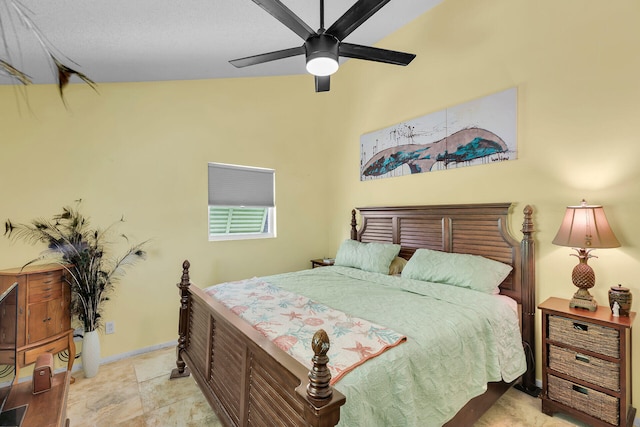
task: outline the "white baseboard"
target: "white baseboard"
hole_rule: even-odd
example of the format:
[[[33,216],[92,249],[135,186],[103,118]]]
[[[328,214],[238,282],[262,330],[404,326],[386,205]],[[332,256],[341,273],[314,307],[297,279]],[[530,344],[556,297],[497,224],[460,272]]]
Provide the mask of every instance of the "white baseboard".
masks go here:
[[[172,341],[151,346],[107,357],[100,360],[100,365],[101,365],[121,360],[139,355],[166,348],[171,347],[177,347],[177,340]],[[82,369],[82,363],[81,358],[78,358],[74,364],[72,371],[73,373]],[[59,371],[64,371],[64,368],[60,368]]]
[[[154,351],[170,347],[177,347],[177,340],[138,349],[133,351],[111,356],[101,359],[100,364],[101,365],[121,360]],[[82,362],[80,357],[75,360],[72,370],[72,373],[82,370]],[[31,380],[32,376],[21,376],[17,382],[20,383]],[[55,373],[63,372],[67,369],[63,366],[56,369]]]

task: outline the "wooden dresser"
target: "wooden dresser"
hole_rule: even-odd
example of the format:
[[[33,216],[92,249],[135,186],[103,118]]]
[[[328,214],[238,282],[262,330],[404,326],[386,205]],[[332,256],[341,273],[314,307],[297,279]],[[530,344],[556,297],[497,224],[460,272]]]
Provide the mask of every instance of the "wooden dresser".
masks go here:
[[[47,352],[55,354],[67,348],[69,353],[68,371],[71,371],[75,357],[75,345],[73,341],[73,330],[71,326],[70,303],[71,299],[69,285],[64,281],[65,268],[57,264],[37,265],[0,271],[0,292],[5,290],[14,283],[18,281],[18,304],[17,369],[35,362],[39,354]]]
[[[557,298],[550,298],[538,307],[542,310],[543,370],[542,411],[546,414],[551,415],[556,412],[564,412],[595,427],[617,426],[622,427],[632,427],[636,411],[631,405],[631,329],[636,313],[632,312],[629,317],[613,317],[609,306],[599,306],[595,312],[582,309],[569,308],[569,300]]]

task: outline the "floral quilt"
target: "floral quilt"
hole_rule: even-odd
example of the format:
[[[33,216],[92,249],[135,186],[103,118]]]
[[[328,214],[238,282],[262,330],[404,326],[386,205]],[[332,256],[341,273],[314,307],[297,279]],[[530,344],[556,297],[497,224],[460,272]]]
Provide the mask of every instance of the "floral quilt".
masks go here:
[[[389,349],[406,341],[406,337],[390,329],[339,311],[305,297],[282,289],[269,283],[255,278],[236,282],[230,282],[208,288],[206,292],[221,302],[239,316],[248,322],[257,330],[305,366],[312,367],[311,361],[314,354],[311,345],[313,335],[319,329],[325,329],[331,340],[328,354],[329,360],[328,367],[332,375],[331,384],[335,383],[353,369]]]

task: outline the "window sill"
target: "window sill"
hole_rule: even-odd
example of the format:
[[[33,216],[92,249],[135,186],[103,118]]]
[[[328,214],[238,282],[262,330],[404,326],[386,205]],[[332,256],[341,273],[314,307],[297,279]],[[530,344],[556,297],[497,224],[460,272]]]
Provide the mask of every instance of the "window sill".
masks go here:
[[[270,233],[266,233],[262,234],[236,234],[209,236],[209,241],[228,241],[241,240],[262,239],[275,238],[277,235]]]

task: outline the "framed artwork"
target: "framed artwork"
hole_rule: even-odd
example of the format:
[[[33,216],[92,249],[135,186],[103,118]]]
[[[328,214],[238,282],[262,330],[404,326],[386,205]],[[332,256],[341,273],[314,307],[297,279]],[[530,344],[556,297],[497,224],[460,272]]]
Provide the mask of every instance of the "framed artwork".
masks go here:
[[[471,101],[376,131],[361,136],[361,160],[360,171],[361,181],[458,168],[475,165],[483,165],[517,159],[517,88],[511,88],[504,91]]]

